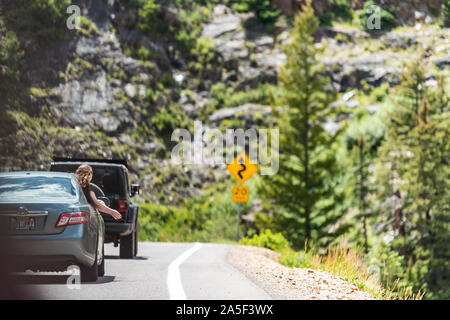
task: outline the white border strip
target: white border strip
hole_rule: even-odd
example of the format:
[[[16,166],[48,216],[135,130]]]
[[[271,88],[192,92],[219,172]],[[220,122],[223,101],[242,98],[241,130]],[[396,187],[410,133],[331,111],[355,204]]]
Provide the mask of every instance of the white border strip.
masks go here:
[[[187,258],[202,247],[202,243],[196,243],[193,247],[184,252],[169,265],[168,270],[167,284],[168,286],[169,296],[171,300],[185,300],[187,299],[182,285],[179,267]]]

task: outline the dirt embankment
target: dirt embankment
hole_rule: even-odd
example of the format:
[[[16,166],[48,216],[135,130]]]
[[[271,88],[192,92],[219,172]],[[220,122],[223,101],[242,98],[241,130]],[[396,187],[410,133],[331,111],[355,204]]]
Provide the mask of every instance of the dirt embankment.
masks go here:
[[[245,274],[245,275],[256,283],[275,299],[327,300],[374,300],[375,298],[370,294],[361,290],[353,284],[345,281],[332,274],[323,271],[317,270],[298,268],[291,268],[284,266],[277,262],[279,254],[269,249],[247,246],[235,246],[230,249],[227,258],[228,262]]]

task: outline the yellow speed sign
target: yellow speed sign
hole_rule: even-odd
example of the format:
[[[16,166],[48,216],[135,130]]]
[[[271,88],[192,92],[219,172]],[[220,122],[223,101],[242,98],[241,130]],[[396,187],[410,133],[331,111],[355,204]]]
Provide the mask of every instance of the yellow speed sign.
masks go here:
[[[249,190],[248,186],[243,186],[235,185],[234,187],[233,185],[232,195],[233,201],[236,202],[248,202]]]

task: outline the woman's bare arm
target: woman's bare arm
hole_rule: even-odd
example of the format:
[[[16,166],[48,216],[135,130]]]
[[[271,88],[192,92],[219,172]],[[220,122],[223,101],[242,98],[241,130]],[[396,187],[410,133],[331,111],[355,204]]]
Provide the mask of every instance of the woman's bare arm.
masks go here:
[[[90,194],[92,199],[94,203],[95,208],[100,211],[111,215],[114,219],[118,220],[122,218],[121,214],[116,210],[112,209],[107,206],[101,201],[99,201],[96,197],[94,192],[90,190]]]

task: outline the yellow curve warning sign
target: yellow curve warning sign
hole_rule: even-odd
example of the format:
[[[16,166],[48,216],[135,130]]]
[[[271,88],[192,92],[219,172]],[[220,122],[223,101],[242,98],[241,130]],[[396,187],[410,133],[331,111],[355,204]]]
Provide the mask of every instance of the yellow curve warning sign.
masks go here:
[[[250,158],[243,152],[236,157],[233,162],[227,165],[227,168],[239,183],[243,183],[250,178],[253,174],[257,172],[258,168],[257,165],[250,162]]]

